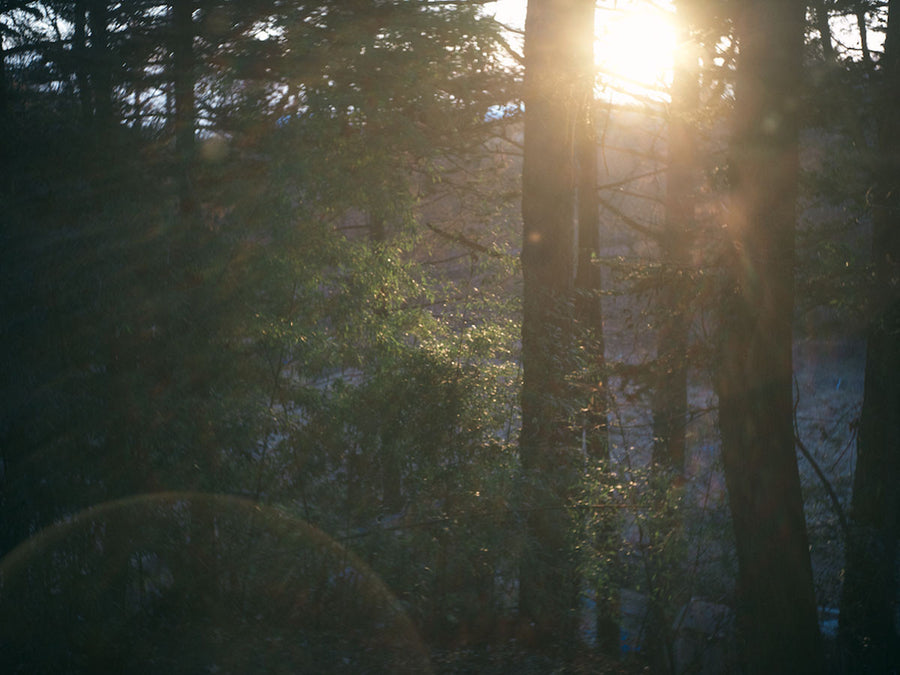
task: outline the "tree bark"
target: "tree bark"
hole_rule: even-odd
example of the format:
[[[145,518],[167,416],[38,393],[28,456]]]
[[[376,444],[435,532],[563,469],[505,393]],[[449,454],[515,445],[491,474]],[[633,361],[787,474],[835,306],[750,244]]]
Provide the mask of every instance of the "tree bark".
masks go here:
[[[600,251],[600,216],[598,192],[598,140],[596,127],[594,90],[596,67],[594,58],[595,22],[595,3],[584,2],[577,9],[584,14],[578,23],[577,44],[582,108],[575,129],[577,248],[574,312],[579,339],[586,359],[592,362],[588,368],[592,378],[578,383],[584,388],[579,432],[582,451],[586,459],[594,465],[609,461],[609,429],[608,420],[609,402],[606,379],[605,345],[601,294],[602,288],[601,268],[592,260]],[[620,649],[619,609],[615,591],[608,587],[596,588],[596,614],[595,618],[596,644],[599,651],[610,656],[618,656]],[[609,516],[599,525],[600,531],[595,534],[599,546],[607,546],[618,524],[615,518]]]
[[[686,357],[690,318],[689,308],[691,289],[689,274],[695,206],[695,153],[696,137],[693,119],[699,98],[699,78],[697,54],[692,43],[685,4],[684,0],[677,5],[680,48],[676,54],[669,117],[669,140],[664,229],[660,238],[662,265],[657,356],[656,368],[658,376],[653,410],[654,461],[679,473],[684,471],[686,446],[687,398],[687,366]]]
[[[88,21],[90,32],[90,66],[94,111],[94,118],[97,130],[101,134],[109,132],[113,123],[113,104],[112,63],[109,51],[108,36],[109,10],[106,0],[91,0],[88,13]]]
[[[10,112],[10,104],[9,87],[7,82],[6,61],[6,52],[0,39],[0,120],[5,122]]]
[[[742,640],[742,654],[749,673],[821,673],[824,667],[792,422],[792,329],[795,205],[798,183],[798,114],[805,5],[796,0],[748,0],[739,6],[735,24],[739,47],[732,147],[732,202],[728,225],[727,282],[722,307],[719,374],[717,379],[724,464],[739,567],[737,618]]]
[[[862,5],[857,8],[856,13],[857,25],[860,38],[860,43],[863,61],[866,66],[871,67],[873,63],[868,43],[867,8]]]
[[[601,269],[591,261],[600,250],[600,220],[599,216],[597,140],[594,99],[595,70],[594,55],[594,20],[595,8],[592,3],[583,3],[579,8],[583,13],[577,38],[578,66],[581,70],[581,113],[578,118],[575,133],[577,216],[577,260],[575,282],[575,319],[585,342],[585,348],[589,358],[596,360],[596,372],[600,372],[600,380],[582,383],[588,388],[588,399],[582,423],[583,450],[588,458],[608,459],[608,401],[605,381],[605,353],[602,306],[600,295],[602,288]]]
[[[572,333],[571,311],[575,269],[574,197],[575,193],[574,137],[577,120],[583,105],[575,37],[584,5],[594,0],[529,0],[526,21],[524,102],[523,229],[522,265],[524,282],[522,343],[523,379],[520,454],[526,485],[527,526],[532,544],[522,562],[520,580],[520,615],[536,643],[559,646],[574,637],[574,606],[577,589],[568,538],[569,522],[565,507],[576,466],[565,403],[568,395],[565,379]]]
[[[72,51],[75,57],[75,73],[79,99],[81,106],[82,116],[88,124],[93,114],[92,96],[89,75],[89,58],[86,44],[87,16],[85,4],[85,0],[76,0],[74,7],[75,14],[74,19]]]
[[[816,27],[820,35],[820,41],[824,60],[830,62],[834,62],[834,51],[833,42],[828,13],[824,0],[812,0],[811,5],[815,15]]]
[[[196,210],[196,206],[192,186],[192,177],[195,152],[195,58],[193,46],[195,31],[193,16],[194,0],[174,0],[172,7],[173,70],[174,112],[173,122],[175,139],[175,148],[177,160],[179,209],[183,217],[191,216]]]
[[[900,100],[900,18],[897,0],[891,0],[885,48],[879,82],[878,122],[879,158],[874,188],[869,193],[873,225],[872,256],[874,267],[873,292],[873,314],[868,330],[864,396],[857,441],[857,456],[850,516],[850,537],[847,543],[839,629],[849,672],[888,672],[900,662],[900,646],[894,620],[898,586],[897,571],[897,549],[900,526],[900,377],[900,255],[900,125],[896,113]]]

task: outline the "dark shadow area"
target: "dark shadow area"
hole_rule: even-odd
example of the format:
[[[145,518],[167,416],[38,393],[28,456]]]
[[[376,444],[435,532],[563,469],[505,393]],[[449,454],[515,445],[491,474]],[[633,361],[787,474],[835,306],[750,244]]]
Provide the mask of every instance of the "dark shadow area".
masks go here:
[[[6,557],[0,566],[0,631],[4,635],[0,655],[4,673],[156,673],[241,672],[294,673],[430,673],[429,661],[415,630],[392,595],[362,561],[315,528],[268,508],[237,498],[186,493],[140,496],[94,507],[34,536]]]

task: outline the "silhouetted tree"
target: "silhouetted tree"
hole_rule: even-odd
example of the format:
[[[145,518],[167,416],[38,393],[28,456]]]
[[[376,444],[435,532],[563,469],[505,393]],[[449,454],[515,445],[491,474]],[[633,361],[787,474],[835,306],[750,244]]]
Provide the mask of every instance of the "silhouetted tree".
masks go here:
[[[792,338],[795,207],[798,181],[798,121],[804,5],[798,1],[752,0],[736,6],[735,26],[739,46],[731,155],[732,198],[728,224],[727,284],[722,304],[718,389],[724,465],[734,529],[739,570],[737,608],[739,628],[743,636],[743,657],[750,673],[821,673],[823,666],[807,534],[794,444],[792,393]]]
[[[578,248],[575,281],[575,318],[585,342],[585,358],[591,362],[586,369],[592,374],[589,381],[581,383],[585,390],[584,414],[580,429],[583,435],[584,449],[589,457],[601,459],[608,458],[608,398],[605,377],[605,365],[602,300],[602,274],[595,258],[600,252],[600,218],[598,194],[598,141],[594,92],[596,68],[594,57],[594,21],[595,7],[588,3],[579,8],[584,14],[579,23],[577,42],[581,90],[579,94],[583,101],[576,127],[575,149],[577,170],[576,186],[577,198],[577,236]]]
[[[889,672],[900,663],[900,646],[894,618],[897,593],[897,550],[900,527],[900,377],[900,268],[900,125],[896,113],[900,98],[900,4],[891,0],[885,48],[877,73],[877,156],[872,188],[867,195],[872,218],[872,253],[873,273],[870,301],[870,322],[868,326],[864,394],[857,441],[857,455],[850,515],[850,538],[846,545],[846,558],[840,612],[840,630],[846,653],[846,666],[851,673]]]
[[[567,411],[569,393],[566,381],[572,344],[572,309],[576,259],[575,230],[576,167],[574,157],[576,129],[586,103],[582,49],[576,37],[592,0],[529,0],[526,19],[524,103],[525,115],[522,213],[523,217],[522,265],[524,284],[522,339],[523,380],[520,455],[527,485],[528,529],[532,545],[521,564],[520,611],[524,621],[533,626],[537,642],[557,645],[573,637],[573,611],[576,589],[565,501],[577,468]]]
[[[699,76],[698,53],[693,37],[692,13],[689,0],[684,0],[676,5],[678,45],[675,55],[669,114],[668,157],[666,172],[665,221],[659,236],[662,274],[658,312],[659,320],[653,418],[654,461],[679,472],[684,471],[687,413],[687,357],[688,335],[692,317],[690,297],[692,291],[691,272],[695,201],[697,177],[696,157],[698,140],[695,128],[699,93]]]

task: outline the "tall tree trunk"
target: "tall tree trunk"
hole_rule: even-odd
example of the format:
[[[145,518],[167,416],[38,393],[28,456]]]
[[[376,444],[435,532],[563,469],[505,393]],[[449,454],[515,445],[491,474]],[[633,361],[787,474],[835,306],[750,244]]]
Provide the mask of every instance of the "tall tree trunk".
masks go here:
[[[814,12],[817,30],[819,31],[822,50],[824,60],[828,62],[834,61],[834,51],[833,42],[829,19],[828,11],[825,5],[825,0],[812,0],[810,5]]]
[[[595,24],[595,4],[586,2],[578,6],[582,13],[577,36],[578,66],[581,70],[580,87],[583,107],[577,121],[575,142],[577,214],[577,260],[575,280],[575,319],[586,357],[594,362],[589,369],[593,378],[580,383],[586,394],[580,424],[582,451],[591,464],[609,460],[608,393],[606,379],[605,346],[601,295],[602,277],[600,267],[592,261],[600,251],[600,217],[598,193],[598,140],[596,127],[594,90],[596,67],[594,58]],[[620,646],[617,595],[608,587],[596,588],[596,645],[601,652],[613,656],[619,655]],[[596,536],[600,546],[607,546],[618,523],[610,517],[604,520]]]
[[[792,330],[795,204],[798,182],[798,113],[805,6],[797,0],[746,0],[737,9],[736,30],[740,52],[736,76],[732,157],[733,196],[729,223],[728,285],[722,302],[720,371],[717,379],[724,464],[739,565],[737,617],[749,673],[821,673],[824,667],[792,422]]]
[[[12,140],[10,131],[13,127],[9,124],[11,117],[12,105],[10,88],[7,81],[6,54],[2,44],[2,38],[0,38],[0,125],[7,130],[6,138],[0,139],[0,191],[13,190],[12,154],[8,145]],[[0,534],[0,551],[4,551],[2,538]],[[5,458],[0,457],[4,467],[6,465]],[[0,480],[0,490],[4,489],[3,484]]]
[[[193,45],[195,34],[193,16],[194,0],[174,0],[172,8],[173,60],[174,119],[175,148],[178,166],[178,192],[180,213],[185,217],[191,216],[196,210],[196,206],[192,186],[192,177],[195,152],[195,59]]]
[[[110,131],[113,121],[112,63],[109,51],[108,36],[109,10],[106,0],[91,0],[88,13],[88,22],[90,30],[90,66],[95,120],[96,128],[101,134]]]
[[[686,357],[690,318],[689,310],[691,283],[689,278],[695,205],[695,153],[696,137],[693,118],[699,98],[699,77],[697,53],[693,45],[685,0],[677,5],[679,49],[676,53],[669,119],[669,141],[664,230],[660,239],[662,262],[662,286],[660,294],[659,325],[656,368],[658,375],[653,411],[654,461],[681,473],[685,464],[687,408],[687,366]]]
[[[582,104],[577,50],[574,38],[585,4],[594,0],[529,0],[526,19],[524,100],[523,231],[522,265],[524,278],[522,423],[519,450],[527,488],[525,497],[530,546],[521,564],[520,589],[520,612],[525,624],[531,626],[535,642],[559,646],[574,636],[574,607],[577,591],[568,534],[570,527],[565,503],[577,468],[564,402],[568,396],[565,378],[572,333],[571,312],[575,266],[574,214],[575,166],[573,161],[575,128]]]
[[[868,42],[867,9],[866,5],[860,5],[856,11],[856,16],[863,62],[867,66],[872,67],[872,60]]]
[[[5,121],[10,112],[10,104],[9,87],[7,82],[6,61],[6,52],[2,44],[2,40],[0,40],[0,120]]]
[[[900,646],[894,620],[898,586],[897,571],[898,529],[900,525],[900,377],[900,257],[900,122],[896,114],[900,100],[900,6],[896,0],[891,0],[882,69],[879,75],[880,91],[877,116],[880,159],[874,189],[870,191],[873,229],[872,256],[874,266],[873,297],[874,311],[868,331],[864,394],[857,444],[857,457],[850,517],[851,535],[846,547],[846,558],[840,612],[840,632],[849,670],[853,672],[888,672],[900,664]]]
[[[695,1],[680,0],[675,4],[677,37],[668,120],[668,161],[666,175],[665,218],[659,240],[661,264],[660,283],[656,316],[658,324],[653,401],[653,463],[660,469],[673,474],[683,474],[686,462],[686,437],[688,406],[688,379],[687,352],[692,313],[691,301],[692,283],[690,274],[695,214],[696,152],[695,118],[699,99],[699,52],[693,38]],[[662,581],[652,588],[647,628],[649,657],[656,671],[674,672],[675,665],[670,616],[666,610],[673,593],[672,584],[661,577]],[[661,517],[659,524],[669,536],[682,528],[681,517]],[[652,536],[645,562],[648,572],[661,567],[665,562],[657,557]]]
[[[82,115],[86,123],[90,121],[93,111],[91,88],[89,77],[89,58],[86,39],[87,29],[87,16],[85,0],[76,0],[74,7],[75,14],[74,19],[72,51],[75,57],[75,75]]]
[[[581,76],[582,111],[577,120],[575,141],[577,212],[577,269],[575,277],[575,318],[581,332],[587,340],[586,349],[589,356],[597,361],[596,371],[601,374],[600,380],[583,383],[588,389],[589,398],[582,423],[582,439],[583,449],[589,458],[608,459],[608,401],[605,379],[605,353],[601,296],[602,282],[600,268],[592,262],[600,247],[599,201],[597,192],[598,162],[597,156],[598,144],[595,122],[594,87],[595,81],[594,44],[594,3],[584,3],[579,9],[584,13],[577,38],[578,58]]]

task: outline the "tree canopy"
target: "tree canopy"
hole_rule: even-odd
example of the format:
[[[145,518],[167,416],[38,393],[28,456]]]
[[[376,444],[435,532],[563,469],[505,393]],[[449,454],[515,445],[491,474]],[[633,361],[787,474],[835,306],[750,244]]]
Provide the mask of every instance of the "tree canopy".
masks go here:
[[[896,244],[895,15],[889,2],[528,0],[510,22],[493,18],[513,4],[470,0],[132,0],[2,0],[0,10],[0,623],[2,672],[263,670],[275,672],[823,672],[891,672],[898,662],[898,512]]]

